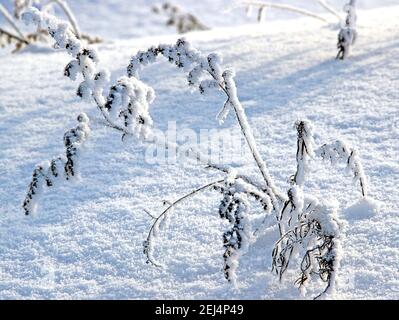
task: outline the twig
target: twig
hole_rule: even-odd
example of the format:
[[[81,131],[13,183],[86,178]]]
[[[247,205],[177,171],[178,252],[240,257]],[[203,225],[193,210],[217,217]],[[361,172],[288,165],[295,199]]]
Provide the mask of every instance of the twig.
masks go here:
[[[284,4],[279,4],[266,2],[254,1],[243,1],[235,6],[234,8],[236,8],[244,6],[251,6],[249,5],[256,6],[261,8],[265,8],[267,7],[281,10],[285,10],[293,12],[311,17],[319,20],[324,22],[328,22],[325,18],[321,17],[321,16],[307,10]]]
[[[146,243],[150,243],[156,226],[159,222],[161,218],[162,218],[174,207],[181,202],[195,195],[200,192],[205,190],[217,184],[221,183],[225,180],[224,179],[220,179],[222,180],[215,181],[201,187],[187,194],[175,201],[169,204],[169,206],[156,218],[149,231],[148,235],[146,239]],[[160,265],[154,262],[149,255],[147,250],[146,254],[148,261],[155,266],[160,267]]]
[[[2,28],[0,28],[0,34],[4,34],[9,37],[15,40],[23,43],[28,45],[29,43],[28,41],[22,38],[20,38],[20,37],[9,32]]]
[[[153,219],[156,219],[156,216],[155,216],[147,210],[145,209],[144,208],[144,212]]]
[[[271,178],[266,165],[259,152],[257,146],[253,142],[255,141],[253,134],[242,106],[238,100],[238,105],[232,102],[232,98],[230,92],[226,89],[224,85],[220,83],[215,75],[211,71],[206,71],[211,75],[218,85],[226,95],[232,106],[236,115],[238,123],[249,147],[255,161],[259,169],[266,184],[267,189],[265,190],[270,197],[274,207],[277,208],[278,206],[276,199],[276,196],[280,201],[284,199],[279,193],[276,188]]]
[[[342,21],[342,17],[341,16],[335,9],[325,2],[325,0],[316,0],[322,7],[331,13],[338,18],[340,22]]]
[[[29,43],[28,41],[15,23],[12,17],[7,10],[1,3],[0,5],[0,13],[4,16],[6,20],[12,27],[17,33],[20,39],[18,40],[22,40],[23,38],[23,42],[27,44]],[[15,39],[15,36],[14,37]]]

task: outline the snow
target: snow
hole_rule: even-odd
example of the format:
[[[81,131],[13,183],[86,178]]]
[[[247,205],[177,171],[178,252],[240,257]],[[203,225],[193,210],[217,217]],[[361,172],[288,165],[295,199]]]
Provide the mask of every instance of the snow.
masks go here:
[[[345,219],[349,221],[354,220],[366,220],[372,218],[380,213],[381,207],[381,203],[371,198],[365,198],[361,199],[346,209],[344,212]]]
[[[0,53],[0,298],[131,299],[225,298],[266,299],[303,298],[293,284],[299,272],[291,268],[282,284],[271,272],[271,251],[277,238],[276,226],[267,222],[240,258],[236,274],[238,290],[234,290],[224,278],[222,236],[226,226],[217,214],[221,195],[208,190],[178,206],[168,217],[170,225],[160,228],[153,255],[163,268],[147,265],[142,246],[152,222],[145,210],[157,215],[164,210],[163,200],[172,201],[203,185],[222,178],[222,174],[191,163],[146,163],[146,146],[133,138],[122,142],[120,133],[106,127],[93,103],[83,102],[76,96],[77,84],[63,76],[63,70],[71,58],[64,52],[34,47],[12,55],[4,49]],[[269,10],[264,24],[252,24],[256,18],[247,18],[243,9],[220,15],[228,1],[201,1],[175,1],[196,14],[213,29],[184,35],[195,47],[205,53],[219,52],[223,57],[223,65],[234,68],[238,96],[248,116],[259,150],[280,190],[287,190],[289,177],[296,171],[296,132],[292,125],[300,118],[312,121],[316,145],[343,139],[356,147],[369,183],[368,198],[360,200],[351,175],[322,161],[314,162],[302,189],[318,198],[339,202],[340,219],[345,221],[340,241],[342,255],[333,299],[399,299],[399,196],[397,188],[399,174],[398,57],[399,6],[396,1],[358,0],[358,39],[346,61],[335,61],[338,28],[334,25],[324,25],[315,19]],[[111,0],[106,2],[70,0],[70,4],[84,32],[102,36],[105,41],[96,46],[101,65],[112,72],[111,83],[125,75],[130,60],[137,52],[162,43],[174,44],[178,36],[158,22],[159,17],[151,15],[148,1]],[[147,67],[141,73],[141,80],[154,87],[157,97],[151,107],[154,127],[165,131],[169,121],[176,121],[178,130],[191,129],[197,131],[218,127],[225,136],[239,129],[233,114],[229,115],[220,127],[215,118],[224,102],[223,94],[213,91],[204,97],[188,88],[185,74],[163,61]],[[25,217],[21,206],[35,166],[65,151],[62,138],[67,129],[76,126],[76,116],[83,112],[90,118],[91,134],[80,157],[80,178],[47,188],[39,201],[36,215]],[[247,152],[236,164],[246,165],[237,172],[259,178],[251,153]],[[307,288],[307,299],[320,293],[320,285]],[[318,5],[301,3],[303,7],[321,13]],[[329,1],[336,8],[343,7],[343,1]],[[300,1],[277,1],[298,5]],[[0,0],[9,7],[8,1]]]

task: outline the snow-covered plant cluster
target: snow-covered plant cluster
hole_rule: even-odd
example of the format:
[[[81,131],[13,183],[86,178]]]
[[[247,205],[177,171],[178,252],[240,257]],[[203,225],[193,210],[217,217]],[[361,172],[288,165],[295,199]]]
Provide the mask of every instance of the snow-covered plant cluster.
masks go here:
[[[342,255],[340,241],[341,236],[338,216],[336,207],[330,204],[322,203],[315,199],[303,199],[301,188],[290,189],[291,197],[288,201],[291,207],[289,222],[293,219],[297,220],[290,229],[283,234],[277,242],[272,252],[273,260],[272,267],[281,280],[289,265],[292,265],[294,258],[298,256],[301,257],[299,263],[300,275],[296,282],[302,290],[306,288],[303,286],[313,278],[318,278],[327,284],[325,288],[316,298],[333,291],[336,277]]]
[[[314,157],[314,153],[313,146],[314,148],[313,129],[312,125],[309,121],[304,120],[300,121],[296,121],[295,125],[297,132],[297,151],[296,156],[297,166],[297,170],[295,174],[292,178],[293,183],[301,186],[304,182],[305,178],[305,173],[308,168],[310,158]]]
[[[341,162],[342,163],[346,164],[347,170],[353,174],[354,183],[358,183],[362,194],[365,198],[367,196],[368,186],[366,176],[364,172],[362,164],[356,149],[349,146],[343,141],[335,141],[334,143],[322,145],[320,148],[316,150],[316,153],[325,160],[330,162],[335,165]]]
[[[297,170],[290,180],[291,184],[288,188],[286,195],[278,190],[259,151],[244,109],[238,98],[237,89],[234,78],[235,74],[232,69],[222,67],[222,59],[220,55],[213,53],[206,55],[195,49],[184,39],[180,39],[173,45],[160,45],[152,47],[145,51],[140,51],[132,57],[127,68],[127,74],[108,87],[110,76],[108,71],[100,68],[100,61],[96,51],[83,45],[69,25],[46,13],[33,8],[23,14],[23,18],[26,22],[45,27],[55,42],[55,47],[65,49],[74,59],[64,68],[65,75],[75,81],[80,76],[82,81],[78,87],[77,95],[85,99],[93,99],[107,126],[117,130],[125,135],[136,135],[144,142],[157,142],[152,135],[152,121],[149,111],[149,106],[155,97],[153,89],[139,80],[139,71],[161,56],[186,73],[188,86],[195,88],[203,95],[212,90],[218,90],[224,94],[226,99],[216,118],[219,122],[223,122],[230,112],[234,114],[259,172],[261,181],[238,173],[235,169],[223,167],[213,163],[196,150],[191,150],[190,155],[208,168],[212,168],[223,174],[223,178],[198,188],[173,202],[163,202],[167,207],[157,216],[147,211],[153,222],[143,246],[148,263],[159,266],[153,256],[155,243],[160,235],[160,229],[166,229],[171,214],[177,205],[203,191],[215,191],[223,195],[219,207],[219,216],[226,222],[228,226],[222,237],[224,272],[225,277],[234,284],[237,280],[236,271],[239,260],[252,238],[250,213],[256,210],[260,211],[264,217],[276,219],[275,224],[278,228],[280,237],[273,251],[273,268],[281,279],[290,264],[290,260],[302,257],[299,267],[301,273],[298,283],[302,288],[313,276],[317,276],[328,285],[322,293],[332,292],[340,259],[340,249],[339,242],[341,237],[335,204],[319,201],[310,195],[304,193],[304,184],[307,173],[311,168],[311,161],[317,155],[334,163],[338,160],[345,161],[362,188],[362,194],[366,197],[366,180],[357,153],[343,143],[327,144],[319,148],[315,147],[312,124],[308,121],[298,121],[295,125],[297,132]],[[44,182],[48,174],[38,174],[49,167],[43,168],[34,175],[33,189],[36,193],[38,175]],[[64,165],[67,176],[74,172],[67,159]],[[27,209],[31,198],[28,193]]]
[[[36,211],[38,197],[39,197],[44,187],[51,187],[59,181],[66,180],[70,180],[78,174],[79,156],[82,148],[90,133],[89,123],[89,119],[86,114],[82,113],[77,118],[78,124],[76,127],[69,130],[64,134],[64,138],[65,154],[54,158],[50,161],[38,165],[34,170],[31,183],[30,183],[27,194],[23,203],[23,208],[26,215],[32,214]]]
[[[273,249],[273,269],[281,280],[289,265],[293,265],[293,261],[300,257],[300,275],[296,282],[304,290],[304,285],[312,279],[317,278],[326,283],[326,287],[316,298],[333,291],[342,253],[340,242],[342,238],[337,207],[334,202],[320,201],[311,195],[306,195],[303,190],[307,172],[311,169],[311,161],[317,156],[324,160],[329,161],[333,164],[346,163],[348,170],[353,174],[355,181],[359,183],[363,199],[367,194],[367,181],[359,158],[355,149],[348,147],[346,143],[340,141],[330,144],[324,144],[316,149],[313,134],[313,128],[309,120],[296,121],[297,137],[297,151],[296,155],[297,165],[297,170],[291,179],[292,187],[288,189],[287,197],[278,217],[280,234],[280,238]]]
[[[47,30],[38,25],[37,29],[32,33],[28,33],[24,34],[18,25],[18,21],[21,17],[23,12],[33,6],[39,8],[43,12],[51,12],[59,8],[67,19],[70,26],[77,38],[85,41],[90,44],[102,42],[100,38],[91,36],[81,32],[76,19],[66,0],[14,0],[14,10],[12,16],[5,7],[0,4],[0,15],[3,15],[13,31],[5,30],[7,29],[0,28],[0,47],[4,47],[6,45],[14,44],[15,48],[12,52],[16,52],[28,45],[39,42],[48,42],[48,34]]]
[[[251,205],[250,200],[256,201],[261,207],[264,212],[268,214],[272,211],[272,206],[270,197],[257,187],[238,176],[236,170],[231,169],[222,183],[215,185],[214,189],[224,195],[219,206],[219,214],[220,218],[227,220],[229,227],[223,234],[223,245],[225,250],[223,255],[224,263],[223,271],[226,279],[236,284],[237,279],[236,272],[239,262],[239,257],[245,252],[249,245],[252,233],[249,221],[249,216],[251,209]]]
[[[145,138],[149,135],[152,123],[152,119],[149,113],[149,106],[155,97],[154,90],[137,79],[133,77],[122,77],[105,92],[106,87],[110,80],[110,75],[109,70],[98,68],[99,60],[96,50],[84,46],[69,27],[69,25],[46,13],[33,8],[23,14],[23,19],[28,23],[45,26],[51,36],[55,41],[55,47],[65,49],[73,58],[64,69],[64,75],[74,81],[78,79],[79,74],[82,79],[75,94],[81,98],[87,100],[93,99],[108,125],[120,131],[125,135],[135,135]]]
[[[357,36],[356,23],[357,19],[356,8],[356,0],[349,0],[349,3],[345,5],[344,10],[346,16],[344,20],[339,13],[330,5],[324,0],[314,0],[318,3],[329,13],[335,16],[341,24],[338,36],[338,41],[337,45],[338,51],[336,58],[342,60],[347,58],[350,53],[350,49],[355,43]],[[257,12],[257,21],[260,22],[265,21],[266,11],[270,9],[284,10],[314,18],[324,22],[329,22],[324,17],[313,12],[300,8],[291,5],[279,3],[248,0],[250,1],[241,1],[234,7],[245,7],[247,15],[250,17],[255,8]]]
[[[331,225],[338,226],[335,205],[326,203],[321,204],[311,197],[304,197],[302,189],[311,160],[316,155],[326,158],[325,153],[315,151],[315,147],[312,124],[308,121],[299,121],[295,124],[298,136],[297,143],[297,170],[290,182],[294,185],[287,191],[287,197],[282,196],[276,187],[258,150],[244,111],[237,97],[237,90],[234,80],[234,73],[228,69],[222,72],[221,59],[216,55],[212,54],[203,59],[198,51],[191,49],[186,42],[179,40],[175,46],[171,47],[160,46],[151,48],[145,52],[140,52],[132,59],[128,69],[128,74],[137,76],[138,71],[151,62],[160,54],[164,56],[172,63],[188,72],[188,82],[190,86],[197,86],[201,94],[208,92],[202,88],[217,88],[226,94],[227,100],[216,118],[221,122],[225,119],[230,110],[234,110],[236,117],[265,183],[263,187],[249,182],[242,189],[244,178],[236,179],[234,183],[231,177],[219,188],[224,196],[220,206],[221,217],[226,218],[230,221],[232,227],[224,236],[224,245],[226,250],[224,254],[225,265],[224,270],[227,279],[236,281],[235,271],[238,265],[238,259],[240,255],[242,234],[248,234],[245,229],[249,225],[241,223],[249,211],[248,198],[262,199],[262,206],[266,216],[270,216],[270,211],[274,211],[279,227],[281,237],[274,251],[274,255],[279,256],[279,246],[287,246],[285,227],[301,230],[304,223],[310,226],[312,231],[297,234],[297,241],[293,243],[288,242],[293,251],[296,247],[304,244],[306,240],[299,240],[306,234],[307,244],[313,244],[318,248],[305,253],[301,267],[303,275],[300,283],[301,287],[310,279],[309,274],[319,274],[322,281],[327,282],[327,286],[323,292],[327,293],[332,291],[334,286],[336,271],[339,265],[339,257],[332,254],[339,252],[339,236],[338,227],[332,229]],[[340,159],[346,159],[349,167],[361,177],[362,185],[366,186],[366,181],[356,154],[352,153],[353,158],[349,159],[353,149],[346,148],[346,154],[341,154]],[[240,190],[238,199],[235,198],[236,190]],[[316,150],[326,150],[326,145]],[[284,254],[280,260],[288,259]],[[282,268],[288,267],[288,262]]]
[[[347,13],[345,21],[341,27],[340,31],[338,35],[338,41],[337,46],[338,50],[337,59],[344,60],[349,56],[351,47],[354,45],[357,38],[356,21],[357,23],[356,4],[356,0],[349,0],[349,4],[345,5],[344,10]]]
[[[161,5],[157,5],[152,8],[153,12],[157,14],[162,14],[167,16],[166,26],[172,26],[176,27],[178,33],[182,34],[187,32],[199,30],[199,31],[208,29],[208,27],[203,24],[197,17],[190,13],[185,12],[178,6],[168,2]]]

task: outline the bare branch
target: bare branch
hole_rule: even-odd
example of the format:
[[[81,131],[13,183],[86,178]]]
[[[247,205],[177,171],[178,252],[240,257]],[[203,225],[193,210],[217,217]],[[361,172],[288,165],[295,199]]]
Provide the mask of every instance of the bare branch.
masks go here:
[[[207,184],[185,195],[173,202],[169,204],[167,208],[156,218],[149,231],[146,241],[144,241],[144,252],[147,258],[147,261],[155,266],[160,267],[160,265],[153,260],[151,256],[150,248],[152,244],[151,241],[154,235],[154,232],[159,223],[175,206],[200,192],[210,188],[224,181],[224,179],[220,179],[222,180],[215,181]]]
[[[0,28],[0,35],[3,34],[12,39],[18,42],[28,45],[29,43],[28,41],[24,39],[19,37],[19,36],[13,34],[2,28]]]
[[[339,22],[343,21],[342,20],[342,18],[340,14],[324,0],[316,0],[321,6],[329,12],[331,13],[338,18]]]
[[[14,21],[12,17],[5,7],[1,4],[0,5],[0,13],[4,16],[6,20],[17,33],[19,38],[22,39],[24,43],[28,43],[28,41],[18,27]]]
[[[236,7],[249,6],[253,6],[261,8],[271,8],[281,10],[290,11],[295,13],[304,15],[310,17],[311,17],[324,22],[328,22],[326,19],[319,15],[304,9],[298,8],[290,5],[273,3],[257,1],[244,1],[235,6]]]

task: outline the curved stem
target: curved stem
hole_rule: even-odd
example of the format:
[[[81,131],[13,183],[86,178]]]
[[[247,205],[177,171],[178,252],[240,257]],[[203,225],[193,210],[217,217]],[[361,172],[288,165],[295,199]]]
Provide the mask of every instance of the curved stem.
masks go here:
[[[168,207],[156,218],[150,229],[147,237],[146,240],[148,243],[151,241],[151,237],[152,237],[156,226],[165,215],[178,204],[183,201],[195,195],[200,192],[205,190],[217,184],[221,183],[225,180],[223,179],[216,181],[207,184],[185,195],[172,203],[170,203]],[[147,258],[149,262],[155,266],[160,267],[160,265],[159,265],[153,261],[149,256],[147,253]]]
[[[13,39],[20,42],[27,44],[29,44],[29,42],[28,41],[23,39],[18,36],[11,33],[1,28],[0,29],[0,35],[3,34],[4,34]]]
[[[73,29],[75,34],[78,39],[81,39],[81,33],[76,19],[72,11],[66,2],[61,0],[49,0],[45,7],[50,5],[52,3],[56,3],[61,9],[64,13],[68,19]]]
[[[262,8],[266,8],[267,7],[276,9],[289,11],[308,16],[324,22],[328,22],[325,18],[321,17],[321,16],[307,10],[288,5],[284,4],[280,4],[272,3],[257,1],[243,1],[243,2],[237,5],[237,7],[248,6],[250,5],[255,6]]]
[[[17,33],[20,39],[18,40],[22,40],[24,43],[28,44],[29,43],[28,41],[18,27],[9,13],[5,7],[1,4],[0,5],[0,13],[4,16],[6,20],[12,27]],[[16,38],[15,35],[14,38]]]
[[[275,210],[278,206],[276,199],[276,196],[280,202],[283,198],[279,193],[276,188],[271,178],[266,165],[260,154],[256,145],[254,142],[255,141],[254,137],[243,108],[238,99],[234,99],[239,102],[235,103],[231,102],[231,106],[233,107],[235,113],[240,127],[248,146],[259,169],[266,184],[266,191],[269,196],[270,197],[275,208]],[[218,85],[227,96],[227,98],[231,101],[233,100],[229,91],[225,87],[224,85],[219,82],[217,78],[213,73],[208,71],[208,72],[213,78],[217,83]]]
[[[342,17],[340,15],[335,9],[325,2],[325,0],[316,0],[321,6],[329,12],[333,14],[333,15],[337,17],[340,22],[342,21]]]

